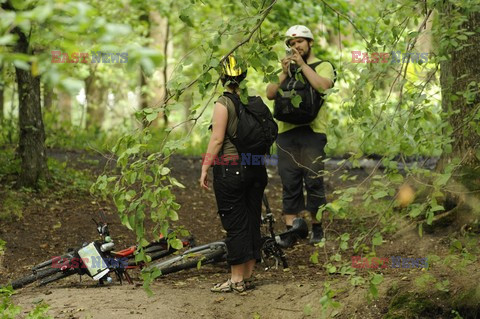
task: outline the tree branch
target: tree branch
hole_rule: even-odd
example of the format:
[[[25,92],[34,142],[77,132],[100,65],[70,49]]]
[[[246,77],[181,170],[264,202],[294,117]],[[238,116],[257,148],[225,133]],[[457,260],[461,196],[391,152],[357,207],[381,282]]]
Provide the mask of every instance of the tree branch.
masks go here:
[[[353,22],[351,21],[349,17],[339,12],[333,8],[323,0],[320,1],[325,4],[327,7],[338,15],[341,16],[347,20],[354,28],[360,35],[366,43],[370,43],[369,42],[366,38]]]

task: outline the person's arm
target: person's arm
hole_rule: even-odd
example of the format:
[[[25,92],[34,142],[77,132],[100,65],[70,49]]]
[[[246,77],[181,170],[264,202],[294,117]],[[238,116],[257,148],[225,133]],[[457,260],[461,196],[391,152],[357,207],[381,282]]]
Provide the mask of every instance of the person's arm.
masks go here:
[[[215,157],[217,156],[223,144],[224,139],[228,121],[228,112],[226,106],[218,102],[217,102],[214,107],[212,123],[212,132],[205,156],[204,157],[202,163],[202,167],[200,181],[200,186],[208,190],[209,190],[207,177],[208,175],[208,169],[213,165]]]
[[[292,60],[294,60],[301,69],[306,78],[309,82],[312,87],[318,91],[322,92],[333,87],[333,81],[327,78],[321,76],[314,71],[303,59],[296,49],[292,48],[293,55],[292,56]]]
[[[281,84],[284,80],[285,81],[288,75],[288,70],[291,59],[289,57],[285,57],[281,62],[282,66],[282,72],[279,76],[279,83],[270,83],[267,87],[266,91],[266,95],[269,100],[271,100],[275,99],[275,97]]]

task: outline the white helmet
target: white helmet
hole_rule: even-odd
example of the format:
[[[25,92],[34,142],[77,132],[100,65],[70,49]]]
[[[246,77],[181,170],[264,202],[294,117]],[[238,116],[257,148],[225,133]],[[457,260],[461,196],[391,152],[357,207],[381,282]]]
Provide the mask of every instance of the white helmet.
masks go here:
[[[288,41],[292,39],[292,38],[296,38],[300,37],[309,39],[313,40],[313,35],[310,29],[305,26],[301,25],[296,25],[291,27],[287,30],[287,31],[285,35],[286,37],[285,44],[286,42],[287,47],[289,47]]]

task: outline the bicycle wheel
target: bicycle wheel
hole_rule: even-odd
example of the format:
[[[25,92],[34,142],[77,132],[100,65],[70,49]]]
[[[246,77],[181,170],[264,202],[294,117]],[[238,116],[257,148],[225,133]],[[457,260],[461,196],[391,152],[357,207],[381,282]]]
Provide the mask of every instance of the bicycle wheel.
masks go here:
[[[164,249],[158,249],[158,251],[153,252],[151,251],[147,253],[146,254],[150,256],[152,261],[162,258],[175,252],[177,250],[173,249],[168,250]],[[133,256],[129,258],[127,262],[127,266],[136,266],[140,264],[143,264],[143,262],[136,262],[135,260],[135,256]]]
[[[62,267],[58,265],[60,265],[67,260],[69,260],[74,257],[74,253],[75,252],[71,251],[61,256],[58,256],[46,261],[36,265],[32,267],[32,271],[39,271],[48,268],[52,267],[53,268],[60,268]]]
[[[208,244],[191,249],[180,255],[158,263],[151,266],[149,268],[153,267],[159,269],[163,275],[176,272],[183,270],[197,267],[199,261],[203,265],[226,260],[226,247],[224,242],[217,242],[216,243]]]
[[[68,277],[77,273],[75,270],[74,270],[71,269],[66,271],[54,274],[54,275],[47,277],[43,279],[39,282],[39,285],[42,286],[55,281]]]
[[[30,284],[36,281],[55,274],[62,271],[61,270],[60,268],[49,268],[47,269],[41,270],[24,277],[21,278],[12,282],[11,284],[13,288],[13,289],[17,289],[21,288],[26,285]]]

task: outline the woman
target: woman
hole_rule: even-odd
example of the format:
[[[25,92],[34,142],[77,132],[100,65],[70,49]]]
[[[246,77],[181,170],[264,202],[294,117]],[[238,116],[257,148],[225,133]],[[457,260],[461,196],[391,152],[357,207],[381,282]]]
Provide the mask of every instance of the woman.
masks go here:
[[[219,214],[223,227],[227,233],[225,241],[227,248],[227,261],[231,268],[231,275],[228,280],[220,284],[216,284],[210,291],[215,292],[242,292],[253,287],[253,272],[256,261],[261,260],[260,231],[261,213],[263,192],[267,184],[267,173],[264,165],[241,165],[241,157],[231,139],[236,137],[236,129],[238,121],[233,101],[223,94],[216,102],[214,107],[212,125],[212,133],[202,165],[200,186],[208,190],[208,169],[213,165],[213,185]],[[227,92],[239,95],[239,84],[245,79],[247,72],[239,67],[235,57],[229,55],[223,63],[221,80]],[[223,159],[214,161],[219,158]]]

